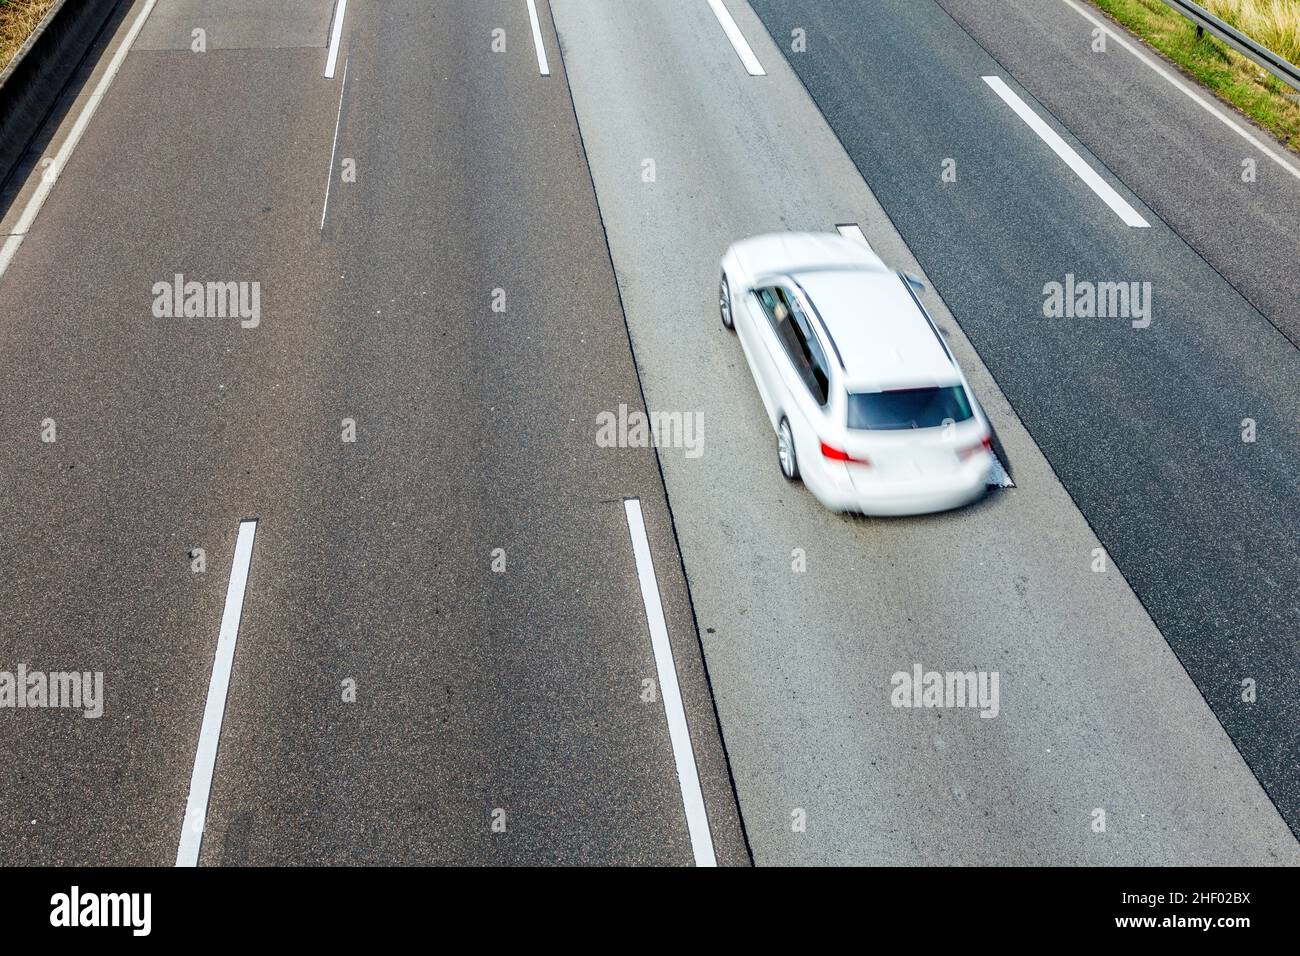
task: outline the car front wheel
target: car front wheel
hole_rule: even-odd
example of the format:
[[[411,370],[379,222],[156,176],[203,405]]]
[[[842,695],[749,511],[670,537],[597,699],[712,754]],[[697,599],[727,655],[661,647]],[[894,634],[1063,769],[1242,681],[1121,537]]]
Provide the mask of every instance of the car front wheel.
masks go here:
[[[725,273],[721,276],[719,292],[719,305],[721,320],[724,327],[730,330],[734,330],[734,323],[729,285],[729,281]]]
[[[793,436],[788,420],[783,417],[778,427],[778,459],[780,468],[783,475],[788,481],[795,481],[799,479],[799,472]]]

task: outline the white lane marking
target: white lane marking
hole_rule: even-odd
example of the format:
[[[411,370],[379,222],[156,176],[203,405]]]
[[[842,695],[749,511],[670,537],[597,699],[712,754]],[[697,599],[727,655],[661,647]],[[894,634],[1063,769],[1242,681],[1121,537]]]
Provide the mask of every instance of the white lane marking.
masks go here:
[[[549,76],[550,72],[539,20],[534,0],[527,0],[527,4],[540,75]]]
[[[322,233],[325,224],[334,170],[334,164],[341,121],[341,113],[347,80],[350,57],[345,62],[345,69],[341,85],[340,96],[327,179],[327,186],[323,205],[320,229]]]
[[[327,79],[331,79],[335,76],[337,58],[340,46],[343,23],[348,0],[338,0],[332,27],[326,66],[323,77]]]
[[[231,673],[256,529],[256,520],[244,520],[240,525],[208,692],[176,861],[176,867],[197,867],[204,828],[213,773]]]
[[[856,224],[838,224],[836,228],[840,235],[857,241],[864,245],[869,250],[874,252],[860,227]]]
[[[732,45],[749,74],[753,76],[760,76],[767,75],[749,44],[722,0],[708,0],[710,6]]]
[[[83,135],[90,121],[118,72],[126,56],[158,0],[149,0],[132,24],[76,119],[65,140],[52,161],[42,170],[41,181],[33,192],[17,222],[0,251],[0,276],[3,275],[57,180]]]
[[[1149,227],[1149,223],[1122,197],[1032,109],[998,76],[981,77],[993,90],[1099,197],[1131,227],[1140,228]]]
[[[660,691],[667,717],[679,784],[682,795],[696,866],[716,866],[716,858],[678,682],[640,502],[637,498],[624,499],[626,516],[633,547],[641,591],[651,638]]]
[[[1152,57],[1147,55],[1104,21],[1088,12],[1073,0],[1063,0],[1067,5],[1104,32],[1121,46],[1208,112],[1293,176],[1300,179],[1300,168],[1287,161],[1280,153],[1266,145],[1243,126],[1235,121],[1219,106],[1168,71]]]
[[[6,237],[2,246],[0,246],[0,275],[4,275],[3,274],[23,240],[23,236],[19,234],[9,234]]]

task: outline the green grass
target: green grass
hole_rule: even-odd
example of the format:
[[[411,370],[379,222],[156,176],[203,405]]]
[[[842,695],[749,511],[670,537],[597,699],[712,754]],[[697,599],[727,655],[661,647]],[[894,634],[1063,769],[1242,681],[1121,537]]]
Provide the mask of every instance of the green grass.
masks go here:
[[[0,71],[8,64],[53,5],[56,0],[0,0]]]
[[[1208,34],[1198,40],[1194,26],[1159,0],[1092,0],[1093,3],[1223,100],[1278,137],[1293,150],[1300,152],[1300,94]],[[1200,0],[1204,7],[1294,64],[1300,57],[1300,0]]]

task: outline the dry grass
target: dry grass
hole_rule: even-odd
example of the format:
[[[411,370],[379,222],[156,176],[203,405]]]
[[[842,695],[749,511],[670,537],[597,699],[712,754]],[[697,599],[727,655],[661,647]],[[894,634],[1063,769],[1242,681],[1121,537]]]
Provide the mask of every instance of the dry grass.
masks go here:
[[[54,0],[0,0],[0,70],[7,65],[56,1]]]
[[[1266,47],[1294,64],[1300,65],[1300,0],[1199,0],[1207,9]]]

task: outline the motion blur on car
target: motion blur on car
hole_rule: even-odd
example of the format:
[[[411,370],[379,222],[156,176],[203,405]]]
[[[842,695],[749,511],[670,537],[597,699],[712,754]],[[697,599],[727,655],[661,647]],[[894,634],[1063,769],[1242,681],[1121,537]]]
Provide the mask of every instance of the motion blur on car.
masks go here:
[[[873,515],[906,515],[942,511],[964,505],[984,495],[994,463],[990,427],[962,372],[917,294],[921,281],[890,269],[861,241],[835,234],[787,233],[758,236],[733,244],[723,257],[719,301],[722,323],[736,332],[776,436],[778,466],[788,481],[801,481],[829,509]]]

